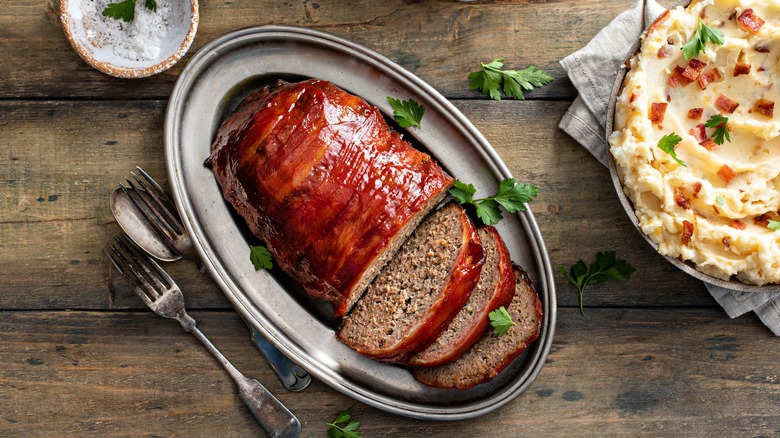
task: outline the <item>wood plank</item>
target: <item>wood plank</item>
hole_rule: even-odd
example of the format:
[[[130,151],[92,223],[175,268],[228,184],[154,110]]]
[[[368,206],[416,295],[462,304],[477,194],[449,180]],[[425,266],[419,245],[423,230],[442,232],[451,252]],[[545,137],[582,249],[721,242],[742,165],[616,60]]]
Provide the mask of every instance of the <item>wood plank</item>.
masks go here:
[[[0,103],[0,110],[8,116],[0,126],[0,136],[6,140],[0,171],[0,184],[4,189],[0,202],[0,230],[5,242],[0,248],[0,284],[5,293],[0,296],[0,309],[54,308],[103,309],[141,306],[124,282],[109,277],[113,272],[100,251],[105,241],[120,230],[112,218],[108,202],[110,192],[139,164],[166,184],[162,142],[164,101],[141,101],[119,102],[23,101]],[[595,306],[714,306],[702,283],[684,274],[656,254],[631,225],[614,192],[607,170],[556,126],[569,102],[524,101],[455,101],[454,103],[474,122],[519,179],[539,185],[541,193],[531,206],[544,236],[553,266],[573,264],[577,259],[592,260],[597,251],[614,250],[639,270],[628,284],[606,283],[588,288],[585,304]],[[216,287],[190,263],[170,264],[171,274],[186,287],[189,305],[197,307],[228,308],[229,304]],[[577,291],[556,273],[560,306],[577,305]]]
[[[534,2],[519,0],[490,3],[446,2],[411,2],[399,0],[378,3],[370,0],[318,2],[300,1],[289,2],[242,0],[223,2],[201,2],[201,18],[198,32],[188,55],[171,70],[152,78],[129,80],[113,78],[90,68],[71,48],[58,21],[58,1],[34,2],[16,0],[5,4],[0,14],[0,53],[4,54],[0,68],[0,98],[162,98],[168,95],[179,72],[193,53],[210,41],[231,30],[266,24],[310,27],[339,35],[377,51],[416,74],[449,97],[485,98],[468,90],[467,74],[479,68],[478,61],[487,62],[496,57],[505,57],[512,67],[521,68],[533,63],[550,72],[557,80],[537,92],[529,93],[529,97],[573,99],[574,90],[557,61],[581,47],[615,16],[633,4],[630,0],[599,0]]]
[[[303,436],[323,436],[326,425],[341,409],[353,405],[364,436],[473,436],[485,434],[501,437],[524,435],[589,435],[632,436],[642,432],[662,432],[666,435],[730,435],[773,436],[780,433],[780,383],[776,359],[776,339],[758,322],[747,317],[730,320],[715,309],[677,310],[672,321],[667,310],[593,309],[583,319],[574,308],[560,310],[553,348],[545,367],[529,390],[501,409],[473,420],[458,422],[428,422],[391,415],[355,401],[316,381],[302,393],[285,392],[248,340],[248,332],[234,312],[192,312],[204,332],[242,372],[261,381],[297,415],[303,424]],[[236,396],[233,383],[202,347],[175,323],[146,312],[1,312],[0,322],[0,435],[35,436],[125,436],[138,434],[196,436],[249,436],[263,433]]]
[[[0,102],[0,110],[6,116],[0,126],[0,134],[7,139],[1,155],[0,178],[0,235],[4,236],[0,250],[0,288],[5,292],[0,300],[0,307],[6,309],[47,308],[106,308],[139,307],[140,303],[123,281],[114,282],[115,271],[102,253],[102,247],[111,237],[121,231],[113,218],[109,204],[109,195],[139,164],[167,186],[163,154],[163,120],[165,105],[164,101],[108,102],[23,102]],[[171,274],[187,286],[189,306],[229,308],[228,302],[215,285],[190,262],[170,264]]]

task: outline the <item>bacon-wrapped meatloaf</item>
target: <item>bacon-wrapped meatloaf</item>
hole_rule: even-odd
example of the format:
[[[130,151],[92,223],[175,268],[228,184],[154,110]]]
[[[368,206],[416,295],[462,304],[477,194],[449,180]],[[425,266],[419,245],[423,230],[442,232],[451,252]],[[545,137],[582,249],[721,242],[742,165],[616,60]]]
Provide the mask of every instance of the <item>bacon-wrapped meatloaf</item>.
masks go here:
[[[212,168],[226,198],[246,221],[251,231],[267,245],[279,267],[301,284],[310,295],[332,302],[335,316],[343,315],[350,310],[367,286],[407,237],[446,194],[453,181],[428,155],[416,149],[388,126],[378,109],[325,81],[314,79],[296,83],[281,83],[249,96],[220,126],[206,164]]]

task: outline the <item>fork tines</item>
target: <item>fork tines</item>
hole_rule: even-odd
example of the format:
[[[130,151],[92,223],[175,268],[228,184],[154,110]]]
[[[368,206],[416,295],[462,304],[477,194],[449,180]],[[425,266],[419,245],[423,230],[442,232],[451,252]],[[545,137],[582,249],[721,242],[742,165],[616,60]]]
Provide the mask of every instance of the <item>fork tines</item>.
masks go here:
[[[110,261],[133,285],[135,290],[146,304],[150,305],[159,298],[168,289],[172,287],[174,283],[170,276],[153,260],[137,248],[126,235],[122,234],[115,238],[115,246],[110,243],[103,249]]]
[[[131,174],[136,183],[125,177],[126,185],[122,184],[118,185],[128,197],[136,208],[140,211],[154,230],[164,241],[171,250],[181,255],[174,242],[176,236],[184,235],[184,228],[176,214],[176,210],[170,198],[154,179],[149,176],[141,167],[137,168],[147,183],[133,173]]]

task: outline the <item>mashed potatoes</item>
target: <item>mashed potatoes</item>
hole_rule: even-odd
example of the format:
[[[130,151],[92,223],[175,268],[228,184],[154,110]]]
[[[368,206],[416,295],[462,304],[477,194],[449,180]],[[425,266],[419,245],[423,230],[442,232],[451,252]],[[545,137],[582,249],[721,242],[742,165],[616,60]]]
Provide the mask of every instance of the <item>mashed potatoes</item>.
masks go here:
[[[780,283],[780,231],[773,230],[780,222],[780,117],[774,117],[774,102],[780,102],[780,63],[780,2],[765,0],[694,0],[689,7],[671,10],[661,17],[645,36],[639,53],[633,57],[617,103],[613,134],[609,137],[610,148],[626,193],[633,202],[641,229],[657,244],[660,253],[693,262],[699,271],[721,279],[735,278],[748,284]],[[681,48],[693,38],[699,21],[724,33],[723,44],[706,43],[704,51],[688,61]],[[716,145],[717,127],[703,126],[714,114],[728,117],[727,127],[730,140]],[[659,140],[672,133],[682,138],[673,151],[684,166],[659,147]]]

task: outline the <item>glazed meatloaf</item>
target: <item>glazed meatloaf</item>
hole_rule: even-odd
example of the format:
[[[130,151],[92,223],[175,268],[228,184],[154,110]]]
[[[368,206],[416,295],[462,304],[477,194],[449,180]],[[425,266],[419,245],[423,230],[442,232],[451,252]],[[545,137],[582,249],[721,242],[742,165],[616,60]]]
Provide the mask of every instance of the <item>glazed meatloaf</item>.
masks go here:
[[[430,216],[420,225],[403,245],[395,256],[382,270],[350,314],[345,317],[338,332],[338,338],[358,352],[381,361],[395,363],[406,363],[411,356],[435,340],[465,303],[478,281],[484,260],[484,251],[475,228],[465,211],[459,204],[450,203]]]
[[[467,389],[494,378],[515,358],[523,352],[539,335],[542,318],[541,303],[531,281],[525,272],[516,266],[515,273],[516,277],[514,297],[507,310],[515,323],[505,334],[500,336],[490,332],[457,360],[450,364],[437,367],[413,368],[412,373],[417,380],[426,385],[443,388]]]
[[[388,126],[378,109],[325,81],[313,79],[297,83],[281,83],[249,96],[220,126],[207,161],[221,187],[225,198],[246,221],[251,231],[266,244],[278,266],[301,285],[311,296],[332,302],[336,317],[348,312],[371,281],[423,218],[445,197],[453,181],[429,156],[416,149]]]
[[[509,251],[495,227],[489,226],[478,230],[480,240],[485,250],[485,262],[482,268],[479,280],[466,303],[447,328],[433,343],[410,359],[409,364],[415,366],[436,366],[449,363],[457,359],[484,335],[489,325],[488,313],[502,306],[508,306],[512,299],[515,287],[515,275]]]

